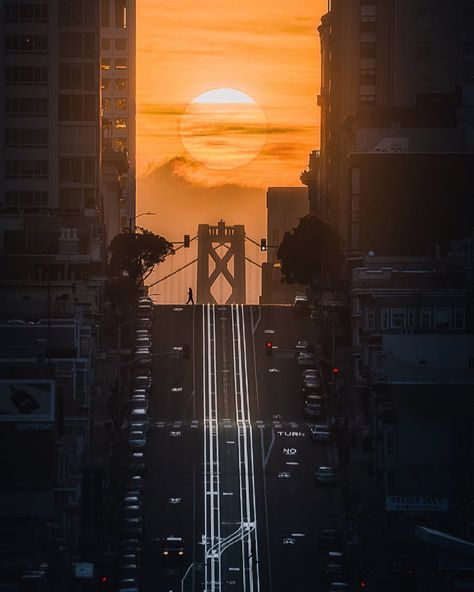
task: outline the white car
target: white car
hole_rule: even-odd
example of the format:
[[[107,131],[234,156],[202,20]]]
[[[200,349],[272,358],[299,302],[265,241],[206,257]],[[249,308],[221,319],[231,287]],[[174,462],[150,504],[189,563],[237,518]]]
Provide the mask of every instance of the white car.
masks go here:
[[[318,466],[316,470],[315,475],[316,483],[321,484],[326,484],[330,485],[335,484],[337,480],[337,476],[335,470],[332,466]]]

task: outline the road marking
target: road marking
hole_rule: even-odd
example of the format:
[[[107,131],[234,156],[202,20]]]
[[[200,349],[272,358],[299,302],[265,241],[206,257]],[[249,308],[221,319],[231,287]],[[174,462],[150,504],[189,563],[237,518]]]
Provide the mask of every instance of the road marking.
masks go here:
[[[295,431],[277,431],[277,434],[280,436],[291,437],[304,437],[307,435],[303,432]]]
[[[235,444],[235,441],[226,441],[227,444]]]
[[[173,387],[171,390],[171,392],[181,392],[183,389],[183,387]]]
[[[289,478],[291,477],[290,473],[286,472],[281,472],[279,473],[278,474],[278,478]]]
[[[176,498],[172,497],[169,498],[169,503],[172,504],[177,504],[181,502],[181,498],[177,497]]]
[[[299,462],[292,462],[288,461],[284,464],[292,466],[296,466],[299,465]]]
[[[269,368],[269,373],[280,373],[280,370],[276,368]]]
[[[303,533],[293,533],[292,532],[291,537],[302,537],[307,536]]]
[[[271,329],[265,329],[264,332],[266,334],[275,334],[275,330]]]
[[[232,496],[235,494],[232,492],[225,492],[221,495],[226,496]]]
[[[178,437],[182,435],[181,431],[170,431],[169,434],[172,437]]]
[[[295,448],[283,448],[283,453],[286,455],[294,455],[297,453],[297,449]]]
[[[183,311],[183,307],[173,307],[173,311]]]

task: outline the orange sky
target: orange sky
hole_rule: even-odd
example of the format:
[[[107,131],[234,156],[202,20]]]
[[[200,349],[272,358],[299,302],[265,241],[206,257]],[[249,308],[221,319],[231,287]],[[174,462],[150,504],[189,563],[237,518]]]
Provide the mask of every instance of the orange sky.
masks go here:
[[[260,104],[266,116],[268,127],[267,141],[260,155],[249,164],[230,171],[210,171],[199,166],[182,167],[180,172],[206,185],[224,182],[264,187],[271,185],[298,185],[300,172],[307,166],[308,153],[319,144],[317,96],[319,85],[319,40],[316,29],[327,6],[327,0],[299,0],[293,4],[285,0],[241,0],[234,2],[218,0],[137,0],[137,151],[138,171],[141,175],[151,163],[160,164],[186,154],[179,136],[180,117],[193,98],[207,90],[222,87],[236,88],[248,94]]]
[[[266,235],[265,189],[269,186],[300,186],[299,175],[307,166],[309,153],[319,145],[319,110],[315,102],[319,89],[319,38],[316,29],[327,7],[327,0],[299,0],[293,3],[286,0],[137,0],[137,212],[152,211],[158,215],[140,218],[140,224],[173,241],[181,240],[184,233],[195,236],[198,223],[216,224],[221,217],[228,224],[245,224],[247,235],[257,240]],[[260,154],[249,163],[231,170],[211,170],[193,160],[183,147],[180,136],[181,116],[195,97],[209,90],[221,87],[235,88],[252,97],[262,108],[267,124],[266,141]],[[157,302],[180,302],[186,293],[186,284],[195,287],[195,270],[191,266],[187,271],[157,286]],[[162,277],[196,255],[192,247],[168,259],[155,273]],[[248,301],[258,302],[260,275],[257,268],[252,267],[251,286]],[[263,254],[257,251],[248,255],[261,262]]]

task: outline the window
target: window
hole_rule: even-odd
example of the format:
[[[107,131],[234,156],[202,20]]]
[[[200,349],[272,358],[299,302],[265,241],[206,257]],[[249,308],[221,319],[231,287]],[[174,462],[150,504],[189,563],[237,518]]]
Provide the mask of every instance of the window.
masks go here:
[[[112,145],[114,150],[122,152],[126,149],[126,139],[124,138],[114,138],[113,141]]]
[[[451,327],[451,310],[448,308],[436,308],[434,311],[434,330],[449,330]]]
[[[126,111],[127,109],[127,99],[125,98],[116,98],[114,101],[114,109],[117,111]]]
[[[392,308],[391,311],[390,321],[390,325],[391,329],[404,329],[406,321],[406,310],[403,308]]]
[[[351,226],[351,237],[352,247],[357,249],[359,247],[360,231],[360,227],[359,223],[353,223]]]
[[[393,432],[387,432],[386,435],[386,451],[387,455],[393,455],[395,454],[396,434]]]
[[[387,471],[386,476],[386,492],[388,495],[396,493],[395,492],[395,471]]]
[[[96,57],[97,37],[95,33],[85,32],[68,31],[59,33],[59,55],[63,58],[88,58],[95,59]]]
[[[114,79],[115,90],[120,91],[125,91],[126,89],[126,79],[121,78],[118,78]]]
[[[376,102],[376,94],[364,95],[361,94],[359,97],[359,101],[361,106],[375,106]]]
[[[59,2],[59,25],[67,27],[71,26],[74,27],[82,26],[89,27],[96,27],[99,16],[97,9],[97,0],[69,0],[66,2]]]
[[[376,72],[375,68],[362,68],[360,69],[359,78],[359,84],[362,85],[375,85],[376,81]]]
[[[352,194],[359,194],[360,192],[360,168],[353,168],[351,172],[351,188]]]
[[[108,111],[110,108],[110,98],[106,97],[102,97],[102,107],[103,111]]]
[[[40,129],[23,128],[19,129],[5,129],[5,145],[9,147],[27,147],[46,146],[48,142],[48,131],[45,129]]]
[[[39,191],[7,191],[5,194],[5,205],[8,207],[44,207],[48,206],[48,196],[47,192]]]
[[[68,157],[68,158],[59,158],[59,181],[62,183],[82,183],[93,184],[95,180],[95,163],[93,157]]]
[[[29,160],[6,159],[5,164],[5,178],[47,178],[48,174],[48,162],[45,160],[39,160],[27,159]]]
[[[66,188],[68,189],[60,189],[59,196],[59,208],[66,210],[71,210],[82,209],[83,205],[82,190],[80,189]]]
[[[5,37],[5,47],[6,53],[45,54],[48,49],[48,37],[44,35],[16,35],[12,36],[10,35]]]
[[[48,70],[44,67],[6,67],[5,72],[5,83],[8,85],[46,85],[48,81]]]
[[[381,329],[384,330],[388,330],[389,328],[389,309],[387,308],[382,308],[381,311]]]
[[[118,70],[126,70],[127,68],[127,60],[123,58],[119,58],[115,60],[115,69]]]
[[[115,28],[127,28],[127,15],[126,0],[115,0]]]
[[[101,38],[101,49],[104,50],[109,50],[110,48],[110,38]]]
[[[420,312],[420,328],[423,330],[430,330],[431,328],[432,317],[432,313],[430,308],[422,308]]]
[[[102,58],[101,61],[101,69],[104,70],[110,70],[111,68],[111,60],[108,58]]]
[[[94,121],[98,115],[98,108],[96,110],[95,95],[69,95],[59,94],[59,121]]]
[[[47,22],[48,18],[48,8],[47,3],[36,4],[11,2],[4,5],[4,9],[5,21],[17,23],[29,22],[40,23]]]
[[[110,27],[110,0],[101,0],[101,26],[104,27]]]
[[[360,196],[358,195],[352,195],[351,202],[351,216],[352,222],[359,222],[359,210]]]
[[[408,308],[407,315],[407,327],[411,329],[415,328],[416,320],[416,312],[415,308]]]
[[[375,329],[375,310],[372,308],[367,308],[367,307],[363,309],[363,326],[366,331],[374,331]]]
[[[432,29],[433,25],[433,10],[427,9],[418,9],[416,17],[417,25],[419,31],[428,31]]]
[[[115,50],[119,51],[123,51],[127,49],[127,39],[125,38],[116,38],[115,41]]]
[[[102,78],[101,85],[102,90],[108,90],[110,86],[110,79],[108,78]]]
[[[114,125],[115,129],[126,129],[127,127],[127,120],[124,118],[118,118],[114,120]]]
[[[454,326],[455,330],[464,330],[465,328],[465,309],[463,308],[456,308],[454,312]]]
[[[34,116],[46,116],[48,111],[48,103],[46,98],[36,97],[9,97],[5,99],[5,111],[6,115],[13,116],[17,115],[20,116],[25,116],[29,115]]]

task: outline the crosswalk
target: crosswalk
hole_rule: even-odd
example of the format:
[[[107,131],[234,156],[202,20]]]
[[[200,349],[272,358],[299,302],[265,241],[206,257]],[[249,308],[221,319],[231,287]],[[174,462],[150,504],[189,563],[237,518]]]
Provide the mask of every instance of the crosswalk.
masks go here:
[[[315,423],[307,422],[299,422],[275,420],[257,420],[251,422],[251,427],[255,429],[268,429],[266,428],[282,429],[286,431],[305,430]],[[158,429],[198,429],[205,426],[205,422],[197,420],[185,421],[178,420],[174,421],[158,421],[154,422],[153,426]],[[235,429],[238,427],[235,421],[223,419],[218,422],[218,427],[224,429]]]

